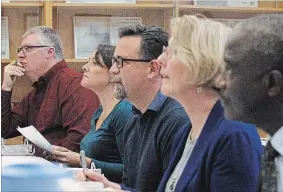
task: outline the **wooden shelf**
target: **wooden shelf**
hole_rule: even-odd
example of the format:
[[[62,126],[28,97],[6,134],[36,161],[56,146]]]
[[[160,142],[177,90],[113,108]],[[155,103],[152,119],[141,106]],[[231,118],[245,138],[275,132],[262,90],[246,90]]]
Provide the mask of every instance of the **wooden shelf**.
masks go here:
[[[164,8],[162,9],[172,8],[174,7],[173,4],[107,4],[89,3],[53,3],[53,8],[56,7],[78,7],[76,8],[83,7],[89,7],[106,8],[118,8],[122,9],[131,8]]]
[[[260,12],[264,13],[264,12],[268,13],[275,12],[283,12],[283,8],[264,8],[258,7],[260,8],[248,7],[226,7],[208,6],[203,6],[185,5],[181,5],[179,6],[180,10],[186,10],[201,11],[218,12]]]
[[[43,7],[43,3],[1,3],[1,6],[4,8],[15,8],[30,7]]]
[[[1,59],[1,63],[8,64],[16,60],[14,59]]]
[[[88,61],[88,59],[66,59],[64,60],[68,63],[87,63]],[[8,64],[16,60],[14,59],[1,59],[1,63]]]
[[[64,60],[68,63],[87,63],[88,61],[88,59],[66,59]]]

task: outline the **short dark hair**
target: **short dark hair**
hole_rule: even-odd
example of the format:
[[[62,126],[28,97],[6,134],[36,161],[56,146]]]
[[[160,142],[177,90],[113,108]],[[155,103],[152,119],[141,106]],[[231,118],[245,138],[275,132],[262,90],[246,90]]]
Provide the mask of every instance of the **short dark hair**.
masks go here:
[[[139,36],[142,38],[141,43],[140,52],[141,58],[147,60],[151,60],[156,59],[162,54],[163,46],[168,46],[168,33],[164,31],[161,27],[154,26],[140,25],[131,25],[119,29],[119,37],[121,38],[125,36]]]
[[[225,61],[231,65],[237,65],[241,63],[245,63],[249,66],[253,67],[254,72],[259,73],[264,72],[268,70],[275,69],[279,70],[283,73],[283,14],[265,14],[250,18],[241,23],[236,25],[227,42],[225,52]]]
[[[115,46],[109,45],[105,45],[99,44],[96,51],[94,59],[97,64],[103,67],[104,67],[103,62],[107,68],[110,69],[112,65],[112,58],[114,54],[115,48]],[[101,60],[99,56],[101,56],[102,60],[101,62]]]

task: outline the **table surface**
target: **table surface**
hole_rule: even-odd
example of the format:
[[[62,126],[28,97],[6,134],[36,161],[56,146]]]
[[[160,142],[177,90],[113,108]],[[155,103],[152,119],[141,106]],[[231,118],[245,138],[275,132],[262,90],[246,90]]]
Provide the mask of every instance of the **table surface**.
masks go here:
[[[49,164],[53,165],[52,163],[40,157],[32,156],[1,156],[2,167],[9,165],[20,163],[30,163],[35,162],[33,163],[38,163],[46,165],[51,165]]]

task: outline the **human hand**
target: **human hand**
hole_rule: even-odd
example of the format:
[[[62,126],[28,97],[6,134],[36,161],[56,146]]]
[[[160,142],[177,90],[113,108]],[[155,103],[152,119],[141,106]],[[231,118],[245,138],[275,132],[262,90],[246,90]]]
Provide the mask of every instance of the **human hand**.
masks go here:
[[[4,67],[3,79],[2,90],[7,91],[11,91],[13,87],[16,80],[16,77],[23,76],[25,71],[22,64],[20,62],[14,61]]]
[[[117,190],[121,190],[121,188],[119,184],[109,181],[105,176],[99,173],[94,172],[94,171],[89,170],[85,171],[86,172],[81,171],[77,174],[76,179],[78,181],[86,181],[88,179],[92,181],[95,181],[103,183],[105,188],[111,188]]]
[[[80,166],[80,154],[77,153],[69,150],[63,147],[53,145],[52,148],[52,154],[55,160],[59,161],[63,163],[65,163],[71,166]]]
[[[55,161],[54,157],[55,156],[51,154],[46,151],[43,151],[43,158],[44,158],[49,161]]]

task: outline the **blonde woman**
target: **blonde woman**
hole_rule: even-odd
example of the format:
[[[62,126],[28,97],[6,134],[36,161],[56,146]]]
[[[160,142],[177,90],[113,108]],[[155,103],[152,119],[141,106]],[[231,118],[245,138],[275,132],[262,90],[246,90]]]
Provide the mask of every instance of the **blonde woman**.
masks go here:
[[[251,192],[256,191],[257,181],[260,168],[260,157],[262,153],[262,148],[260,139],[254,126],[249,124],[226,120],[223,113],[223,108],[219,100],[219,96],[217,83],[221,77],[225,67],[222,60],[225,41],[231,30],[230,28],[218,22],[206,18],[185,15],[171,21],[171,37],[168,48],[165,48],[163,54],[158,58],[162,64],[161,73],[163,77],[162,93],[178,100],[185,109],[191,120],[191,125],[182,128],[176,135],[172,150],[171,159],[169,166],[159,186],[158,192],[164,191],[168,192],[175,191],[180,192],[184,191],[197,192],[226,192],[230,191],[237,192]]]

